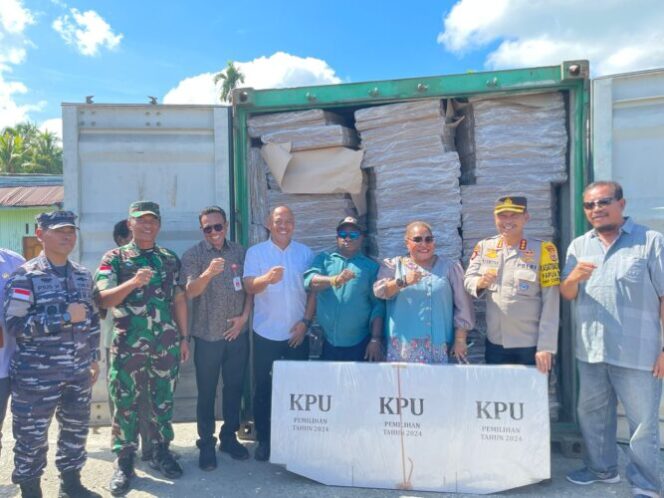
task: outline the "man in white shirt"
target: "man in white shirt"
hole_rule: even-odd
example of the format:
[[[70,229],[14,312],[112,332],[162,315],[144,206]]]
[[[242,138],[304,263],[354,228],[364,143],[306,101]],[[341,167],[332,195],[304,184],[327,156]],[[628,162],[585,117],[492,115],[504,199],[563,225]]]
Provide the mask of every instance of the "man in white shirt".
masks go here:
[[[304,287],[303,274],[311,265],[314,255],[309,247],[292,240],[295,224],[294,215],[288,206],[280,206],[272,210],[267,222],[271,238],[248,249],[245,260],[243,277],[246,292],[254,295],[253,327],[254,331],[254,365],[255,377],[254,414],[258,444],[255,454],[256,461],[268,461],[270,453],[271,380],[272,363],[279,359],[306,360],[309,354],[309,345],[305,337],[315,311],[315,299],[307,294]]]

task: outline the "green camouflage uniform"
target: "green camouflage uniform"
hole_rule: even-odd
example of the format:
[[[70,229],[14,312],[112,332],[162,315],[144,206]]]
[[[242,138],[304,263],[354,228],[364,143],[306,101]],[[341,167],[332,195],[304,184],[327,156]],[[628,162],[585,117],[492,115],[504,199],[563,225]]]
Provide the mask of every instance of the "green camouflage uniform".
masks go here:
[[[113,358],[109,370],[109,390],[116,407],[112,429],[112,451],[122,456],[135,453],[137,445],[138,423],[138,386],[147,385],[151,406],[150,427],[149,432],[153,444],[170,442],[173,438],[173,431],[171,422],[173,410],[173,393],[178,372],[180,357],[179,332],[174,322],[172,309],[175,296],[184,290],[179,286],[180,261],[173,252],[155,245],[152,249],[142,250],[132,242],[127,245],[107,252],[103,257],[95,278],[98,291],[110,289],[132,278],[140,268],[150,267],[154,273],[148,285],[132,291],[121,304],[112,309],[114,320],[113,338],[111,349]]]

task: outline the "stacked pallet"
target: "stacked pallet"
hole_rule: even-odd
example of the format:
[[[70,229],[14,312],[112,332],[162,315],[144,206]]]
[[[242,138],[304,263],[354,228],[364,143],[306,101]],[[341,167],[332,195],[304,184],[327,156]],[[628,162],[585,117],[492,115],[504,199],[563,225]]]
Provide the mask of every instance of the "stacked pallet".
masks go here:
[[[493,212],[494,203],[497,197],[522,195],[527,197],[530,218],[525,231],[528,236],[552,240],[556,235],[556,204],[555,185],[567,181],[567,139],[565,106],[561,93],[548,93],[489,99],[471,99],[469,106],[462,111],[467,118],[457,135],[457,144],[464,159],[464,180],[471,184],[461,186],[463,251],[464,261],[467,262],[477,242],[496,233]],[[474,343],[469,352],[469,360],[474,363],[483,362],[486,332],[485,307],[484,300],[475,300],[476,326],[469,339]],[[552,417],[558,406],[554,387],[552,397]]]
[[[476,180],[475,184],[462,187],[463,252],[465,261],[469,259],[476,242],[496,232],[493,217],[493,204],[498,197],[509,195],[523,195],[527,197],[530,220],[526,227],[527,235],[548,239],[554,238],[556,234],[554,214],[556,210],[554,189],[555,185],[566,181],[567,134],[565,105],[561,93],[547,93],[488,99],[471,99],[472,119],[473,125],[468,134],[461,138],[461,149],[473,151],[475,159],[474,168],[467,175]]]
[[[362,166],[369,174],[368,204],[369,248],[371,255],[381,259],[405,253],[404,231],[407,224],[417,219],[430,223],[437,239],[438,252],[457,260],[461,255],[461,241],[458,230],[460,223],[460,192],[458,180],[460,173],[460,165],[457,153],[445,149],[443,137],[446,131],[443,103],[438,99],[365,108],[355,112],[356,127],[361,137],[361,146],[365,153]]]

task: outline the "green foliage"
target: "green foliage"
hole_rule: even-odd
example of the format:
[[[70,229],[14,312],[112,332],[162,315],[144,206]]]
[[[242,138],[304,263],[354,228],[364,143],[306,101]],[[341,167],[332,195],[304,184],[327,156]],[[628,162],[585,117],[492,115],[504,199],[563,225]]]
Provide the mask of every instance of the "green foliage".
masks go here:
[[[53,133],[49,131],[40,131],[36,124],[28,122],[24,122],[11,127],[4,128],[0,134],[0,172],[13,174],[18,173],[34,173],[61,174],[63,169],[62,160],[62,149],[59,138]]]
[[[214,76],[214,82],[216,85],[219,81],[223,82],[221,87],[220,96],[220,100],[223,102],[228,102],[233,89],[237,87],[239,83],[244,83],[245,77],[238,68],[234,65],[233,61],[228,61],[225,69]]]

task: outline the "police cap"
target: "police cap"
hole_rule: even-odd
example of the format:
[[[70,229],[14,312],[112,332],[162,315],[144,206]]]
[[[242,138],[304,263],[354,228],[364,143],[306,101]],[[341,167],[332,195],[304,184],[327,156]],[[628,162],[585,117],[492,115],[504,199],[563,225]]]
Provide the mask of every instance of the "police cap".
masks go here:
[[[503,212],[507,212],[524,213],[527,209],[527,198],[524,196],[505,196],[497,199],[494,209],[494,214],[498,214]]]

